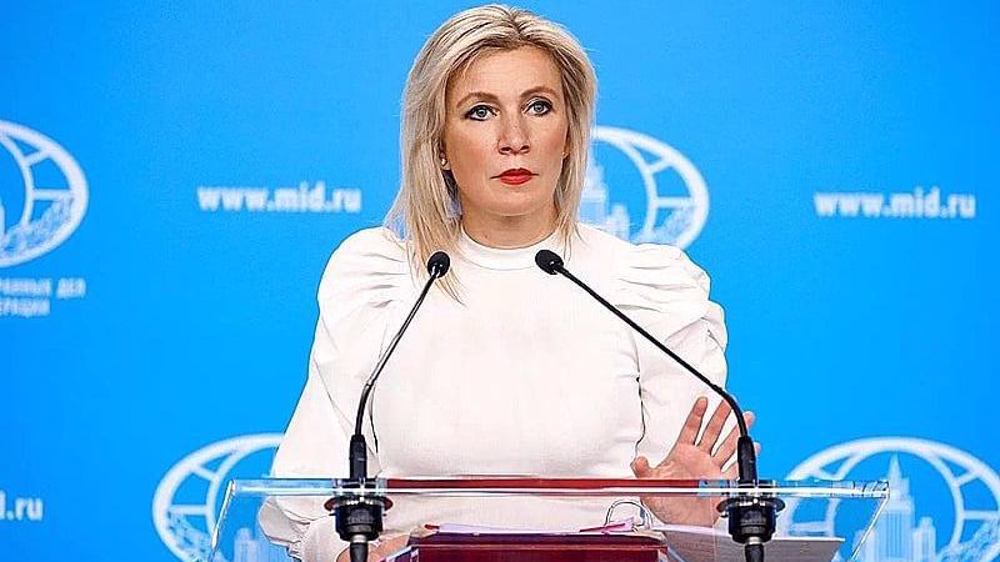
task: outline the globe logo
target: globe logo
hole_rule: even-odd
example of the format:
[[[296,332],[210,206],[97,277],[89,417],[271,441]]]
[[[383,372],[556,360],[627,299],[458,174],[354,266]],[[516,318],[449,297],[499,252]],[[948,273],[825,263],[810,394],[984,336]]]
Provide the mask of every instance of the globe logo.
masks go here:
[[[684,249],[701,233],[708,215],[709,199],[705,180],[692,163],[676,149],[652,137],[626,129],[598,126],[592,131],[592,145],[579,212],[579,220],[625,240],[638,243],[649,242],[674,245]],[[609,187],[608,175],[614,177],[612,185],[641,185],[641,190],[615,190]]]
[[[26,262],[48,252],[66,240],[80,224],[87,208],[88,198],[87,184],[81,168],[67,151],[51,139],[26,127],[6,121],[0,121],[0,144],[12,158],[14,171],[8,172],[11,162],[4,159],[4,153],[0,150],[0,267],[7,267]]]
[[[989,562],[1000,554],[1000,478],[994,470],[972,455],[945,444],[915,438],[885,437],[853,441],[832,447],[805,460],[788,474],[788,480],[816,478],[827,480],[889,480],[890,495],[874,527],[857,552],[857,559],[866,562]],[[824,517],[808,517],[797,511],[798,503],[790,502],[782,518],[785,530],[797,534],[837,536],[837,520],[839,504],[831,501],[822,512]],[[855,549],[862,537],[846,537],[845,549]]]
[[[216,524],[216,515],[222,502],[227,482],[234,477],[258,477],[266,473],[274,453],[282,438],[282,434],[259,434],[236,437],[211,444],[188,455],[170,468],[158,486],[154,495],[152,513],[155,528],[162,541],[175,556],[184,561],[209,561],[211,553],[211,536]],[[259,534],[255,537],[250,529],[239,529],[234,547],[236,554],[232,562],[269,562],[273,560],[288,560],[282,549],[272,546]],[[211,562],[228,562],[217,556]]]

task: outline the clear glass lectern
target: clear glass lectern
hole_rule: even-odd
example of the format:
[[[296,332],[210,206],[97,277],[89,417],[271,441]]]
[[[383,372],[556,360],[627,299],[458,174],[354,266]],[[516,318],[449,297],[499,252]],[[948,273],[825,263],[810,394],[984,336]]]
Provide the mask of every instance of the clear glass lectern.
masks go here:
[[[361,494],[386,496],[394,505],[386,513],[387,528],[394,524],[409,536],[409,545],[390,559],[400,562],[447,560],[489,560],[552,561],[573,560],[709,562],[743,561],[743,549],[729,537],[724,516],[713,525],[703,517],[725,501],[734,497],[772,499],[780,505],[775,536],[766,544],[767,561],[821,562],[855,560],[889,493],[887,482],[809,481],[771,482],[752,488],[728,481],[536,478],[377,479],[375,486],[360,491],[345,480],[313,479],[277,479],[233,480],[229,484],[212,537],[211,554],[204,562],[282,562],[291,560],[280,546],[272,545],[260,526],[259,516],[264,506],[282,506],[284,502],[311,504],[318,512],[330,497]],[[679,514],[697,514],[700,521],[661,521],[643,506],[658,503]],[[330,536],[335,538],[333,516],[319,522],[330,527]],[[331,551],[343,548],[343,543],[330,542]],[[407,510],[417,518],[409,522]]]

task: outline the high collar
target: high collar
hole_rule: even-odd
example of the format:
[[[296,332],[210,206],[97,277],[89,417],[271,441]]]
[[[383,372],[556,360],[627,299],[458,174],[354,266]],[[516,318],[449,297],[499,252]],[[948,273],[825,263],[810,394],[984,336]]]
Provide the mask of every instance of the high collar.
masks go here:
[[[546,238],[532,245],[520,248],[494,248],[483,245],[471,238],[463,227],[460,232],[458,246],[463,258],[472,263],[488,269],[499,270],[514,270],[535,267],[535,254],[541,249],[549,249],[558,253],[561,248],[559,243],[557,231],[555,231]]]

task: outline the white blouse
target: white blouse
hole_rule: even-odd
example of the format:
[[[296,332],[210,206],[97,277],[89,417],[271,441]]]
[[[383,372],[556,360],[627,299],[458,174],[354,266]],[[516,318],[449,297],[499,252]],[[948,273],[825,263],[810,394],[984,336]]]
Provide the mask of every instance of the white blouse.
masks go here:
[[[448,276],[459,282],[459,302],[437,287],[432,289],[379,379],[366,418],[370,473],[385,477],[477,475],[535,475],[555,477],[631,477],[630,463],[638,454],[658,463],[670,450],[696,397],[711,394],[702,384],[563,277],[547,275],[534,264],[535,252],[546,247],[563,256],[567,268],[719,385],[724,385],[726,332],[721,308],[708,300],[709,278],[676,247],[648,244],[634,245],[582,224],[567,251],[555,235],[531,247],[509,250],[484,247],[463,233]],[[426,278],[412,273],[404,244],[385,228],[372,228],[351,235],[332,253],[317,294],[320,312],[306,385],[271,470],[274,477],[346,477],[348,444],[362,386],[414,302]],[[506,509],[496,500],[478,506],[466,501],[396,501],[386,515],[386,533],[405,533],[423,523],[471,523],[512,526],[581,527],[603,524],[606,505],[573,504],[527,510]],[[333,561],[343,546],[319,500],[273,501],[261,511],[260,521],[267,535],[305,562]]]

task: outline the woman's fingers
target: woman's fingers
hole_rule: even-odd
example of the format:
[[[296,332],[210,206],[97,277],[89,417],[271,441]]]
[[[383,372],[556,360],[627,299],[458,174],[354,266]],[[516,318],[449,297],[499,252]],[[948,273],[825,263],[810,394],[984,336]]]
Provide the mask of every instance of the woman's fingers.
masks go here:
[[[632,470],[636,477],[641,478],[648,476],[651,470],[648,460],[643,456],[639,456],[634,459],[631,464]]]
[[[713,455],[716,465],[722,467],[732,457],[736,450],[737,446],[737,442],[740,435],[738,427],[734,427],[720,445]],[[748,428],[752,426],[755,420],[755,416],[753,412],[747,412],[743,414]]]
[[[708,405],[708,399],[702,396],[696,400],[684,424],[678,437],[678,443],[684,443],[695,444],[697,436],[701,428],[702,421]]]
[[[723,401],[718,406],[708,422],[698,447],[705,452],[709,454],[715,449],[725,423],[732,410],[728,403]]]
[[[713,460],[716,465],[722,467],[731,458],[736,451],[739,434],[738,429],[734,428],[727,436],[721,444],[713,456]]]

